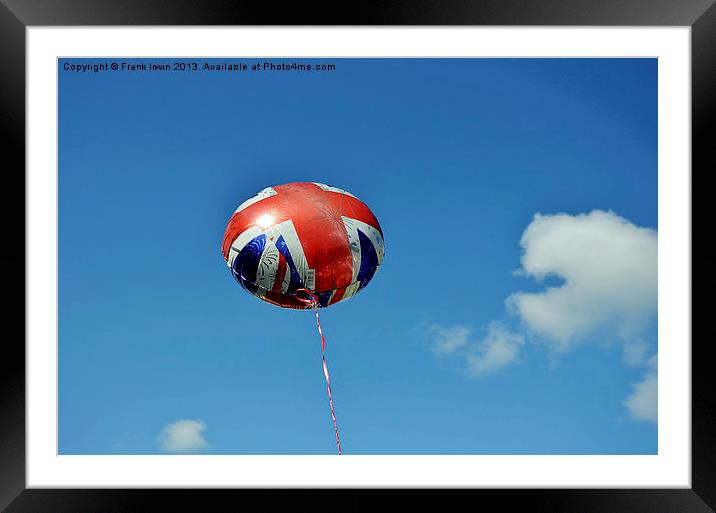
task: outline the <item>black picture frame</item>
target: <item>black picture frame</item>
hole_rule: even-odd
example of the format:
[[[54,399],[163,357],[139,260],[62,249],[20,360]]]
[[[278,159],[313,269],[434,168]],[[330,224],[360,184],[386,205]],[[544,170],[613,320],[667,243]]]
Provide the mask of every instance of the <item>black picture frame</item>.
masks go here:
[[[197,25],[458,25],[691,26],[692,118],[692,231],[708,220],[704,201],[695,199],[706,194],[705,175],[716,168],[716,160],[708,129],[716,111],[716,7],[713,0],[504,0],[473,2],[466,0],[406,0],[387,3],[363,2],[341,11],[337,2],[328,5],[297,3],[279,8],[269,3],[225,0],[192,1],[130,0],[0,0],[0,115],[3,180],[2,213],[5,249],[0,253],[6,301],[3,310],[5,333],[0,369],[0,510],[11,512],[143,511],[156,509],[147,506],[148,501],[161,504],[161,511],[179,506],[200,511],[225,509],[224,499],[239,507],[241,501],[271,492],[273,501],[286,496],[286,491],[233,490],[61,489],[25,489],[25,275],[25,224],[18,221],[25,210],[25,154],[25,29],[32,26]],[[710,337],[696,335],[696,327],[703,326],[708,302],[697,300],[715,281],[707,266],[716,259],[705,244],[692,240],[692,286],[692,489],[536,489],[466,490],[457,492],[480,502],[497,504],[506,512],[517,507],[556,512],[707,512],[716,509],[716,398],[711,392]],[[294,491],[290,500],[306,496],[303,492]],[[424,490],[412,490],[421,501]],[[374,494],[378,491],[367,490],[361,493]]]

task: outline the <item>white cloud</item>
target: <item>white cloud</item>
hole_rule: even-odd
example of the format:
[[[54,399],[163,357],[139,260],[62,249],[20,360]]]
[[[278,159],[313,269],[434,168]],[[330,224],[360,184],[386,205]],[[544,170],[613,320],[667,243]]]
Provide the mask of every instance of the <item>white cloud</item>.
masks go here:
[[[457,325],[452,327],[444,327],[437,324],[432,324],[429,329],[432,336],[432,350],[437,354],[450,354],[466,346],[470,335],[473,329],[468,326]]]
[[[202,434],[206,427],[205,423],[200,420],[180,420],[171,423],[164,427],[161,432],[158,439],[160,448],[167,452],[183,453],[190,452],[197,452],[208,447],[208,444]]]
[[[472,327],[463,325],[458,325],[449,327],[433,324],[429,329],[433,344],[432,349],[437,354],[443,355],[454,354],[465,360],[468,372],[472,377],[480,377],[486,374],[503,368],[519,360],[522,347],[524,343],[524,335],[512,332],[499,322],[491,322],[488,327],[486,336],[481,339],[471,339]]]
[[[525,332],[518,332],[497,321],[488,324],[486,334],[482,339],[472,337],[472,327],[464,325],[446,327],[434,324],[429,329],[435,354],[454,355],[465,360],[468,374],[475,378],[504,368],[523,359],[526,333],[535,335],[557,354],[569,350],[584,339],[599,340],[618,339],[622,345],[624,365],[643,366],[646,372],[640,382],[633,383],[631,393],[622,401],[631,418],[639,421],[658,422],[658,372],[656,355],[648,358],[651,348],[646,328],[655,316],[657,308],[657,231],[639,227],[611,212],[595,210],[589,213],[573,216],[565,214],[549,215],[537,214],[523,233],[520,243],[523,249],[522,267],[516,274],[541,281],[552,276],[564,281],[557,286],[545,286],[541,292],[520,291],[508,296],[506,306],[521,322]]]
[[[653,230],[637,226],[611,212],[595,210],[590,213],[573,216],[565,214],[549,215],[536,214],[520,240],[523,250],[521,274],[540,280],[553,275],[566,281],[561,285],[548,287],[543,292],[516,292],[507,299],[508,309],[517,314],[529,331],[543,338],[558,352],[571,348],[576,342],[597,330],[605,329],[627,342],[638,338],[657,307],[657,233]],[[625,359],[635,358],[641,350],[637,344],[625,351]]]
[[[652,422],[656,423],[658,418],[658,380],[655,355],[650,361],[650,368],[647,372],[642,380],[633,385],[633,392],[624,400],[624,404],[628,410],[632,419]]]
[[[472,351],[466,355],[470,374],[476,377],[501,369],[519,360],[521,349],[524,343],[524,336],[509,330],[499,322],[491,322],[488,328],[488,332],[484,339],[475,344]]]

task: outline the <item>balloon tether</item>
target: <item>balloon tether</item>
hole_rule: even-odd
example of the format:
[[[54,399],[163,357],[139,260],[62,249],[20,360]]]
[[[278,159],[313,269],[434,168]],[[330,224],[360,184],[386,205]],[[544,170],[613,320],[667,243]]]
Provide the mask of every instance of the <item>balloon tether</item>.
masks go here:
[[[321,338],[321,346],[323,370],[327,385],[327,390],[330,408],[334,429],[336,442],[339,455],[342,455],[338,429],[333,403],[329,372],[325,355],[325,349],[326,341],[321,327],[319,315],[319,305],[317,296],[307,289],[302,288],[295,291],[295,298],[300,301],[306,304],[311,305],[315,313],[317,328]],[[304,293],[307,297],[303,298],[298,293]]]

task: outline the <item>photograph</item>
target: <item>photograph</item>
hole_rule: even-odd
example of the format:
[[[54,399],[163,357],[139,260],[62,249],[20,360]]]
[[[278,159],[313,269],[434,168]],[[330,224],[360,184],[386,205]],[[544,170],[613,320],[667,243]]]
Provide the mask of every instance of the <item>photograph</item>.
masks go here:
[[[658,60],[653,58],[248,58],[63,58],[58,60],[58,453],[62,455],[154,454],[351,455],[657,455]]]
[[[543,1],[533,7],[520,1],[403,1],[356,6],[351,12],[304,4],[285,7],[224,0],[205,2],[0,0],[0,128],[3,146],[6,292],[6,340],[0,392],[0,512],[26,512],[223,511],[254,497],[287,502],[289,509],[323,492],[334,509],[352,505],[346,496],[384,499],[390,490],[422,498],[468,493],[489,509],[567,513],[713,513],[716,506],[716,399],[703,327],[712,280],[697,228],[707,222],[703,181],[714,164],[711,121],[716,103],[716,7],[713,0]]]

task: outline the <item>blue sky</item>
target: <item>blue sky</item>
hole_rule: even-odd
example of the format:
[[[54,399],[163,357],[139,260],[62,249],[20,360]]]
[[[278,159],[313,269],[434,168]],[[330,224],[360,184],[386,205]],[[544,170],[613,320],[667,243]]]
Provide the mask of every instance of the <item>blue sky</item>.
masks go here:
[[[264,187],[295,181],[318,181],[348,190],[366,203],[379,219],[385,236],[385,261],[369,286],[351,299],[321,311],[342,448],[345,454],[652,454],[657,452],[656,393],[657,63],[655,59],[349,59],[298,61],[336,63],[331,72],[63,72],[63,63],[114,62],[74,59],[59,62],[59,445],[60,454],[150,454],[170,452],[213,454],[334,454],[336,450],[321,364],[320,343],[311,313],[278,309],[247,294],[233,280],[219,250],[223,232],[235,207]]]

